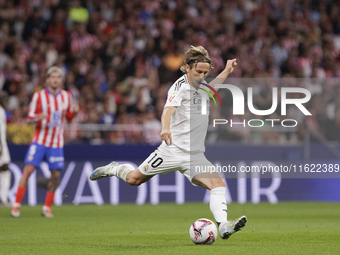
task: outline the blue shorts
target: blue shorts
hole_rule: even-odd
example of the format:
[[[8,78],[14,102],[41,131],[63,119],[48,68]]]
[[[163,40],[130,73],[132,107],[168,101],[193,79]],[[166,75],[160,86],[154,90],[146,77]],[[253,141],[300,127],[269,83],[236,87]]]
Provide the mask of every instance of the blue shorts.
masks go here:
[[[45,158],[48,164],[50,170],[59,169],[57,170],[62,170],[64,167],[64,157],[63,148],[56,148],[46,147],[42,145],[40,145],[36,143],[31,143],[31,144],[27,152],[25,159],[25,164],[30,164],[36,166],[34,167],[39,167],[42,160]]]

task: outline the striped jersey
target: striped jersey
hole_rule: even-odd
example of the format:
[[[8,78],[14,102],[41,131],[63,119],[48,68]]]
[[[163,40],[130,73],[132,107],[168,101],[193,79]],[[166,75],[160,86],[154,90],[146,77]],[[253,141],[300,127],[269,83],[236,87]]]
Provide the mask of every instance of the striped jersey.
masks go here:
[[[74,113],[71,107],[71,96],[70,92],[61,89],[56,95],[53,94],[46,88],[39,91],[35,92],[30,103],[28,115],[28,119],[37,121],[34,134],[32,141],[36,143],[47,147],[58,148],[63,147],[64,143],[64,139],[63,132],[64,131],[63,122],[65,117],[68,121],[72,119],[74,115]],[[48,115],[48,117],[41,120],[39,120],[39,116],[44,113]]]

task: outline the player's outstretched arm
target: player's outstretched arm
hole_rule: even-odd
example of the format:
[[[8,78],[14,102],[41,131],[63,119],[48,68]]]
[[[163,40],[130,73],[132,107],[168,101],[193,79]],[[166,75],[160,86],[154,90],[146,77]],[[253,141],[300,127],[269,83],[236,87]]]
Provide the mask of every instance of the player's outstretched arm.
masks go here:
[[[222,84],[227,77],[234,71],[234,69],[237,65],[236,59],[231,59],[233,60],[228,60],[225,68],[214,80],[209,83],[209,85],[213,87],[217,84]],[[218,90],[217,88],[216,90]]]
[[[172,139],[170,129],[170,125],[171,117],[175,111],[177,107],[175,106],[168,106],[164,108],[161,119],[162,127],[161,133],[160,135],[162,140],[166,141],[165,142],[168,146],[172,144]]]

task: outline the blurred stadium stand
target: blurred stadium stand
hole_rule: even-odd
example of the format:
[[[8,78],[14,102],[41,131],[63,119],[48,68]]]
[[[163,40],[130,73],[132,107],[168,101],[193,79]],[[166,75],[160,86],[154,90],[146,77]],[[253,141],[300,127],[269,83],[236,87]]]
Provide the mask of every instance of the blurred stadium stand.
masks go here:
[[[231,77],[237,79],[251,78],[292,79],[303,78],[305,83],[293,82],[292,86],[304,87],[311,91],[313,97],[305,106],[313,115],[310,119],[300,115],[298,129],[283,133],[277,128],[267,131],[245,130],[241,132],[226,128],[210,132],[207,137],[209,143],[228,141],[255,144],[299,144],[304,141],[306,129],[319,134],[310,136],[312,142],[325,138],[331,141],[339,141],[340,113],[340,88],[339,84],[340,70],[340,5],[339,1],[293,0],[287,1],[235,0],[227,1],[217,0],[165,1],[149,0],[144,1],[134,0],[126,1],[92,0],[80,1],[52,0],[16,1],[0,0],[0,90],[6,91],[8,95],[5,106],[8,118],[9,141],[16,144],[28,144],[31,128],[26,126],[26,119],[28,104],[33,92],[42,88],[46,69],[52,65],[59,65],[65,72],[65,89],[70,90],[74,98],[80,105],[81,111],[66,133],[68,142],[131,144],[145,143],[150,144],[159,144],[160,117],[169,86],[180,76],[179,68],[183,61],[183,52],[191,45],[202,45],[209,50],[215,66],[208,76],[213,77],[223,69],[227,59],[237,57],[238,65]],[[258,109],[268,109],[271,103],[270,85],[254,86],[254,107]],[[226,92],[224,104],[227,108],[220,111],[226,119],[232,105],[230,97]],[[115,124],[128,125],[132,129],[123,131]],[[106,125],[113,125],[109,131]]]

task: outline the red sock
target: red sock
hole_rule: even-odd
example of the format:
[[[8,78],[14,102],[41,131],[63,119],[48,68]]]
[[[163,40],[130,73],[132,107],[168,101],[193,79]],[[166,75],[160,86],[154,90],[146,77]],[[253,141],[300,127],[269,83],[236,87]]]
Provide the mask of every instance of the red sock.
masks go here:
[[[48,191],[47,190],[46,196],[45,203],[44,205],[48,207],[52,207],[51,206],[53,203],[54,199],[54,195],[55,193]]]
[[[15,202],[21,204],[22,201],[26,191],[26,187],[22,186],[19,186],[16,194],[16,198]]]

